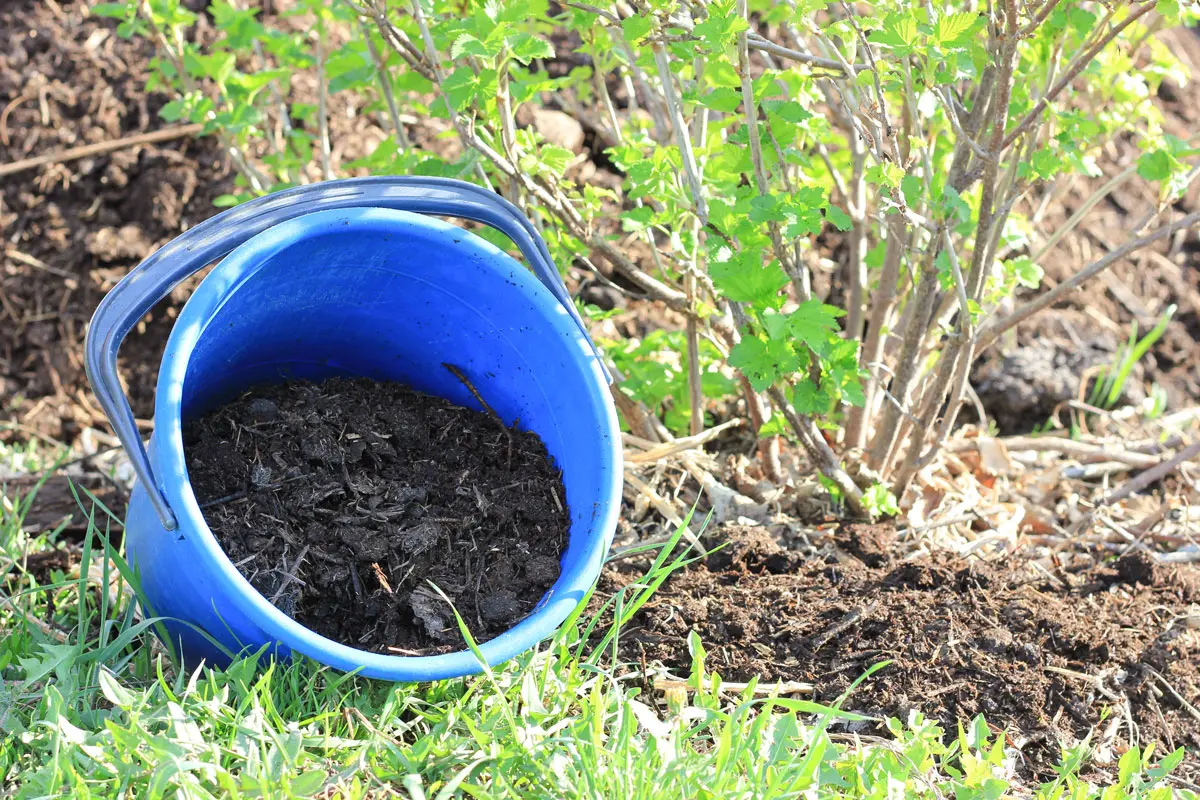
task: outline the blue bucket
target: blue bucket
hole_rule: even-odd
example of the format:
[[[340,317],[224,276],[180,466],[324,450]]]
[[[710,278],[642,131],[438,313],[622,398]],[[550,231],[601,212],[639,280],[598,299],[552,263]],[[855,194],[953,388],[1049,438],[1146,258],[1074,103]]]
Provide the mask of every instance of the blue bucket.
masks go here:
[[[91,385],[133,463],[137,478],[124,527],[127,556],[137,571],[150,613],[164,617],[171,644],[191,663],[229,661],[209,638],[235,654],[270,646],[280,658],[296,652],[341,670],[397,681],[437,680],[476,673],[481,667],[470,650],[423,658],[368,653],[319,636],[276,608],[246,581],[223,552],[201,513],[186,472],[181,425],[259,383],[342,375],[394,380],[476,409],[478,401],[442,364],[457,365],[506,422],[537,432],[562,473],[572,524],[559,578],[529,617],[479,648],[490,666],[505,661],[552,635],[595,582],[614,532],[621,496],[621,445],[606,372],[536,230],[516,208],[493,193],[460,181],[390,177],[327,182],[269,195],[218,215],[173,240],[132,271],[101,302],[88,329],[86,363]],[[183,308],[172,329],[159,370],[152,440],[144,447],[117,375],[117,349],[132,327],[180,281],[220,258]],[[532,272],[493,245],[435,217],[456,217],[487,224],[509,237],[520,248]]]

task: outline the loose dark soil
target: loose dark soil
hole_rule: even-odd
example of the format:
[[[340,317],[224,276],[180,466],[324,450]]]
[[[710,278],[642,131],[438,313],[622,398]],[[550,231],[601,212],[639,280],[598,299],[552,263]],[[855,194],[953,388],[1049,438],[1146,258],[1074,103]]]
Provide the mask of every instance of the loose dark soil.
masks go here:
[[[498,636],[528,615],[559,575],[559,559],[567,540],[569,519],[561,477],[536,433],[503,427],[498,419],[394,383],[336,378],[318,384],[298,382],[259,388],[185,426],[184,443],[190,480],[209,525],[228,556],[259,591],[282,610],[321,635],[361,649],[407,655],[444,653],[465,647],[450,608],[428,585],[432,581],[452,600],[478,642]]]
[[[84,427],[107,430],[107,422],[89,397],[82,359],[85,326],[99,300],[132,266],[171,238],[215,213],[213,198],[232,189],[232,177],[213,138],[203,138],[132,147],[96,157],[45,166],[0,179],[0,227],[5,241],[0,249],[0,418],[21,426],[15,431],[0,425],[0,437],[22,440],[39,435],[71,445]],[[0,2],[0,164],[168,127],[156,114],[169,97],[144,91],[153,44],[147,40],[118,38],[114,20],[87,15],[87,3],[44,3],[37,0]],[[120,361],[136,414],[150,416],[157,365],[177,306],[189,287],[184,287],[130,334]]]
[[[953,736],[956,722],[982,713],[992,725],[1006,728],[1036,771],[1043,771],[1060,757],[1059,738],[1079,739],[1099,725],[1104,708],[1122,716],[1126,700],[1141,743],[1200,749],[1200,722],[1179,698],[1194,706],[1200,698],[1200,632],[1195,627],[1200,578],[1194,569],[1186,571],[1155,563],[1148,554],[1134,552],[1106,567],[1039,577],[1020,570],[946,558],[894,564],[887,555],[889,536],[879,528],[856,527],[841,531],[837,555],[812,560],[783,549],[761,528],[727,528],[721,532],[732,544],[708,557],[706,564],[680,573],[668,580],[622,634],[622,658],[630,663],[661,662],[681,677],[691,669],[686,634],[696,630],[708,651],[708,667],[727,680],[793,680],[814,683],[816,700],[833,701],[874,663],[892,661],[854,692],[845,707],[874,716],[906,718],[912,708],[939,719]],[[609,593],[637,578],[638,574],[609,570],[601,584]],[[1123,722],[1116,741],[1129,743],[1129,727]]]

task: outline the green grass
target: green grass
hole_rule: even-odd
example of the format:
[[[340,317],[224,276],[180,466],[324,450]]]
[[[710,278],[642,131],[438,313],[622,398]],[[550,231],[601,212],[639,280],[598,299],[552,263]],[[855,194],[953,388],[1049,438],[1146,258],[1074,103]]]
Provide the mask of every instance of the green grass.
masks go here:
[[[720,678],[705,670],[703,646],[693,637],[694,666],[687,687],[646,695],[636,671],[613,663],[622,621],[627,621],[672,570],[685,565],[663,548],[645,578],[612,599],[604,616],[573,618],[557,638],[532,653],[478,677],[423,685],[396,685],[340,674],[303,659],[284,665],[244,657],[225,670],[179,670],[152,635],[153,621],[139,618],[124,560],[105,545],[106,510],[97,509],[79,573],[54,574],[42,585],[23,569],[24,554],[54,546],[54,533],[29,541],[20,530],[29,499],[9,496],[0,520],[0,797],[192,797],[615,798],[869,797],[996,798],[1011,793],[1049,798],[1197,796],[1171,787],[1165,775],[1184,755],[1133,750],[1105,772],[1090,764],[1087,743],[1065,752],[1061,777],[1049,784],[1022,787],[1016,776],[1016,756],[982,720],[964,721],[948,740],[939,726],[920,717],[888,721],[889,737],[859,737],[830,730],[835,721],[857,718],[831,705],[762,694],[754,685],[739,693],[722,692]],[[1107,791],[1080,778],[1081,773],[1106,776]]]

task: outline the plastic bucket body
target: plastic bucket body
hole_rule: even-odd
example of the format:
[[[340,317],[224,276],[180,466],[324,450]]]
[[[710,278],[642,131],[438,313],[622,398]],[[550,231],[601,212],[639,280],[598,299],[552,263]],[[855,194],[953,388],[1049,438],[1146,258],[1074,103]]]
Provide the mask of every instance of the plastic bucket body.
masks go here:
[[[279,611],[241,575],[220,548],[204,518],[188,480],[182,441],[182,423],[230,400],[251,386],[291,379],[315,380],[338,375],[397,381],[478,410],[473,394],[442,364],[458,366],[506,422],[538,433],[562,474],[572,524],[559,578],[527,619],[479,647],[488,664],[499,664],[551,635],[593,585],[611,541],[620,504],[621,462],[619,430],[604,370],[572,313],[520,263],[475,235],[435,218],[389,208],[357,207],[314,212],[274,225],[240,245],[207,275],[176,319],[162,361],[156,393],[153,437],[147,449],[149,471],[173,517],[164,517],[144,479],[135,486],[126,521],[125,543],[151,613],[165,618],[170,639],[190,663],[203,658],[219,664],[228,660],[204,633],[233,653],[270,647],[281,657],[297,652],[339,669],[390,680],[434,680],[478,672],[479,662],[469,650],[431,657],[402,657],[365,652],[321,637]]]

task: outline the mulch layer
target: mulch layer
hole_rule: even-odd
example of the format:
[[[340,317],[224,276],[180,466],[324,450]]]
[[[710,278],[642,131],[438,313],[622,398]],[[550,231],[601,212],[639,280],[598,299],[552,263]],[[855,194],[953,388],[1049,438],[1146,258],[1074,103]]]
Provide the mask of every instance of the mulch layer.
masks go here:
[[[450,598],[478,642],[493,638],[525,618],[558,577],[570,523],[560,474],[536,433],[505,427],[499,419],[393,383],[341,378],[318,383],[294,382],[253,391],[185,426],[184,443],[190,480],[207,521],[230,559],[262,594],[295,619],[324,636],[361,649],[409,655],[441,653],[465,648],[451,609],[428,584],[432,582]]]
[[[887,556],[895,537],[884,527],[854,527],[843,530],[836,555],[812,558],[782,549],[764,529],[731,527],[720,532],[731,544],[708,557],[705,564],[673,575],[621,634],[622,660],[632,664],[660,662],[681,678],[689,674],[688,633],[695,630],[708,652],[706,667],[728,680],[800,681],[814,684],[814,699],[831,703],[874,663],[891,661],[853,693],[844,707],[879,718],[906,718],[912,709],[939,720],[953,737],[956,723],[982,714],[1022,749],[1034,771],[1045,772],[1061,755],[1059,741],[1073,742],[1094,729],[1093,744],[1100,744],[1109,725],[1118,724],[1114,742],[1127,745],[1134,729],[1138,741],[1189,749],[1192,773],[1200,770],[1194,756],[1200,744],[1200,570],[1162,566],[1140,551],[1127,554],[1107,566],[1032,576],[1020,568],[943,558],[898,563]],[[636,569],[607,570],[600,587],[608,594],[640,577]]]

